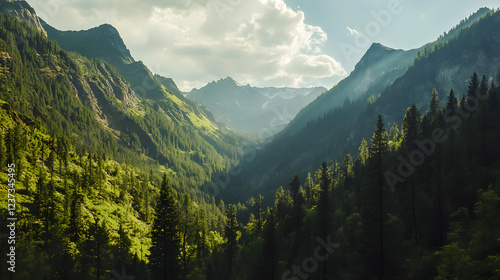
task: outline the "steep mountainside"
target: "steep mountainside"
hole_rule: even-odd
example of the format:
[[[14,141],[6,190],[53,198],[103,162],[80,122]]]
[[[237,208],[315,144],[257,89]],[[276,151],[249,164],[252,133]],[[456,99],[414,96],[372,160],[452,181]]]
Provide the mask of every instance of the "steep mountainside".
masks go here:
[[[261,137],[268,137],[284,128],[288,123],[301,109],[315,99],[327,89],[322,87],[304,88],[279,88],[269,87],[263,88],[253,87],[249,85],[241,85],[228,76],[227,78],[214,81],[199,89],[194,89],[186,94],[187,97],[196,101],[207,107],[225,123],[234,130],[245,133]]]
[[[215,117],[198,106],[191,106],[192,102],[167,91],[158,83],[162,97],[148,98],[132,88],[130,81],[122,77],[116,69],[106,62],[98,58],[89,59],[74,53],[66,53],[54,42],[49,40],[41,33],[29,28],[11,30],[11,21],[7,20],[1,38],[2,88],[0,99],[8,102],[14,110],[36,120],[47,122],[53,133],[72,135],[97,151],[110,153],[118,159],[142,157],[142,162],[157,162],[162,165],[179,179],[193,186],[199,185],[210,178],[212,172],[229,168],[230,163],[238,160],[238,138],[220,124],[211,120]],[[121,52],[124,62],[129,57],[126,52]],[[102,27],[113,35],[109,26]],[[141,165],[141,161],[136,161],[135,164]]]
[[[307,123],[321,117],[327,112],[336,108],[342,107],[346,99],[353,101],[368,94],[377,94],[391,83],[397,77],[403,74],[415,58],[418,50],[410,50],[408,51],[391,49],[375,42],[368,50],[352,71],[349,76],[341,81],[331,89],[321,95],[313,102],[306,107],[291,121],[289,126],[284,130],[284,134],[293,134],[305,127]]]
[[[428,45],[419,51],[413,65],[400,77],[393,81],[390,86],[380,92],[371,92],[354,102],[346,102],[343,107],[332,110],[317,120],[309,123],[302,129],[292,134],[286,130],[279,134],[265,147],[259,151],[256,158],[252,161],[243,165],[244,175],[236,176],[231,183],[239,188],[230,188],[226,195],[234,199],[242,193],[249,195],[263,189],[270,194],[280,185],[288,181],[291,173],[298,173],[302,179],[311,171],[310,167],[319,165],[323,161],[340,160],[345,153],[356,154],[361,140],[371,138],[377,114],[382,114],[387,129],[401,120],[408,107],[414,104],[423,112],[427,110],[432,89],[436,87],[442,104],[451,88],[460,89],[466,88],[472,72],[489,77],[495,76],[499,68],[500,60],[497,54],[500,50],[500,12],[490,12],[478,21],[460,32],[458,36],[450,40]],[[465,92],[455,92],[459,99]],[[316,106],[315,102],[308,106]]]
[[[407,51],[391,49],[375,42],[368,50],[352,71],[349,76],[344,79],[331,89],[323,94],[301,111],[290,123],[284,131],[284,134],[292,134],[297,132],[301,129],[309,122],[323,116],[327,112],[336,108],[341,107],[347,98],[351,101],[354,101],[361,97],[380,94],[379,93],[387,87],[398,77],[402,75],[413,62],[416,56],[418,51],[423,51],[431,49],[458,36],[461,30],[470,26],[491,10],[487,8],[481,8],[468,18],[463,20],[456,26],[448,32],[444,32],[436,41],[427,44],[421,48]]]
[[[2,0],[0,3],[0,13],[2,13],[13,17],[18,20],[26,22],[31,27],[36,29],[41,32],[46,36],[47,34],[42,26],[41,22],[36,14],[34,9],[26,2],[22,0]]]
[[[142,99],[150,99],[154,101],[161,101],[159,105],[167,101],[169,106],[163,106],[162,109],[173,119],[181,123],[187,121],[203,131],[210,127],[219,128],[223,128],[226,126],[221,123],[208,111],[190,100],[186,99],[180,92],[172,79],[155,75],[140,61],[136,61],[131,55],[119,33],[113,26],[106,24],[88,30],[76,31],[61,31],[49,25],[42,20],[42,25],[47,31],[48,38],[55,41],[64,49],[68,51],[76,52],[88,58],[100,58],[110,64],[117,69],[121,76],[125,78],[130,85],[133,91],[137,93]]]
[[[200,135],[193,128],[174,123],[155,102],[141,99],[111,65],[100,59],[89,60],[75,53],[68,53],[38,31],[12,17],[0,14],[0,167],[0,196],[15,198],[16,232],[16,245],[15,279],[104,279],[126,267],[128,272],[140,279],[149,279],[146,263],[151,247],[151,228],[163,175],[168,173],[177,199],[188,197],[194,202],[191,208],[204,217],[200,219],[207,230],[221,232],[224,215],[210,198],[197,187],[209,178],[211,173],[228,167],[230,159],[236,159],[236,139],[229,134],[218,142]],[[1,203],[0,218],[7,222],[7,203]],[[6,269],[1,269],[0,279],[7,279],[13,275]],[[0,242],[0,251],[8,252],[7,242]],[[7,263],[8,254],[1,254],[0,262]],[[207,238],[208,242],[221,239],[218,233],[212,238]]]

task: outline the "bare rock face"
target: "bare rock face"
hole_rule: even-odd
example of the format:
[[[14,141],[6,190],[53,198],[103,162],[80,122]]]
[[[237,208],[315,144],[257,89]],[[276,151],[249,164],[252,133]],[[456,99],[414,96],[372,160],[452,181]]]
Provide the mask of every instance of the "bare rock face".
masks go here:
[[[47,36],[47,34],[42,25],[35,11],[27,2],[19,0],[0,0],[0,13],[15,17],[17,19],[28,23],[32,27],[38,30]]]

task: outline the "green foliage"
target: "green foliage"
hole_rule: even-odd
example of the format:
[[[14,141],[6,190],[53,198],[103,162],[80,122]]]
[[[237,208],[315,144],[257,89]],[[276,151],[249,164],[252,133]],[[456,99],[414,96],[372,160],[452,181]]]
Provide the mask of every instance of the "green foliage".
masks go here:
[[[151,234],[152,236],[152,242],[151,253],[149,258],[152,274],[155,279],[177,279],[180,272],[180,264],[179,259],[181,252],[180,225],[178,209],[178,204],[172,192],[169,180],[165,174],[160,189],[160,194],[156,208],[156,212]]]
[[[385,133],[381,115],[376,119],[376,106],[382,106],[389,93],[383,94],[366,107],[366,100],[359,103],[346,103],[344,109],[332,111],[305,128],[299,144],[288,143],[283,149],[303,149],[312,142],[327,146],[326,151],[342,150],[343,162],[323,163],[315,170],[298,170],[307,178],[301,186],[299,176],[293,176],[289,191],[282,188],[266,190],[267,203],[261,195],[246,203],[217,203],[198,189],[213,173],[229,170],[231,160],[238,160],[240,155],[237,149],[241,139],[225,130],[199,128],[209,122],[200,115],[183,118],[171,111],[190,107],[179,97],[153,100],[137,96],[114,68],[99,59],[89,59],[62,51],[57,45],[19,22],[0,14],[0,153],[0,164],[16,163],[18,216],[18,278],[23,279],[107,279],[115,268],[119,273],[123,266],[139,279],[163,279],[181,277],[185,279],[278,279],[317,255],[318,238],[341,244],[307,276],[311,279],[451,279],[495,279],[500,277],[500,200],[498,191],[500,120],[495,83],[488,86],[486,75],[480,82],[476,74],[471,78],[469,98],[489,94],[489,98],[458,125],[443,121],[437,91],[432,92],[429,112],[422,118],[416,105],[408,108],[400,131],[393,125],[389,134]],[[410,176],[401,175],[392,193],[383,180],[384,171],[398,172],[400,159],[421,148],[414,140],[426,140],[437,129],[442,129],[447,139],[443,144],[435,142],[433,151],[425,154],[423,163],[412,166]],[[339,132],[350,141],[367,136],[356,129],[356,139],[348,126],[340,122],[332,126],[330,120],[348,119],[361,108],[366,108],[365,116],[370,116],[359,129],[369,125],[375,128],[370,147],[365,140],[349,144],[351,149],[360,151],[355,160],[335,143],[328,142],[320,135]],[[451,90],[447,105],[453,117],[460,117],[459,109],[466,109],[465,98],[457,108],[457,99]],[[0,196],[6,197],[7,185],[1,184]],[[96,118],[97,107],[104,111],[105,118]],[[5,220],[5,204],[1,204],[0,219]],[[280,177],[272,175],[261,179],[272,181]],[[1,169],[0,178],[4,182],[8,175]],[[0,278],[8,278],[6,271],[1,270]],[[445,50],[452,42],[435,48]],[[426,54],[434,58],[438,50]],[[3,253],[0,262],[7,262]],[[273,206],[264,211],[265,204]],[[0,250],[6,251],[3,241]],[[292,158],[296,162],[305,158]]]

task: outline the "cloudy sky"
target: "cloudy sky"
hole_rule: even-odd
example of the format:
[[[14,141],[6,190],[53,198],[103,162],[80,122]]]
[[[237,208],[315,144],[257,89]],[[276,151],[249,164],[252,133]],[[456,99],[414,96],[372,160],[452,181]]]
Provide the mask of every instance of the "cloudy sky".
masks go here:
[[[407,49],[416,48],[433,40],[481,7],[500,7],[498,0],[441,0],[437,1],[397,0],[360,0],[354,1],[332,0],[27,0],[35,9],[38,15],[50,24],[60,30],[83,30],[107,23],[116,27],[136,60],[142,60],[154,73],[173,78],[183,91],[188,91],[194,87],[198,88],[213,80],[229,76],[243,84],[259,86],[284,86],[297,87],[322,85],[329,88],[350,72],[372,42],[378,42],[393,48]]]

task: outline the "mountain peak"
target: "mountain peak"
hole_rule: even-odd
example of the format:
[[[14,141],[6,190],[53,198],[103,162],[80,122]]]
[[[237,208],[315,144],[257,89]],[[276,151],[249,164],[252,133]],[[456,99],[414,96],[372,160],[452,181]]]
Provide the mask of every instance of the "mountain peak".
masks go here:
[[[379,61],[391,53],[400,51],[402,50],[396,50],[385,46],[379,43],[373,43],[366,52],[360,60],[355,67],[355,69],[360,67],[364,67],[365,66],[370,65],[375,62]]]
[[[367,52],[367,53],[371,51],[390,51],[395,49],[390,48],[385,46],[380,43],[374,42],[370,47]]]
[[[103,32],[107,32],[110,34],[108,35],[119,36],[120,38],[120,35],[117,29],[113,26],[110,24],[106,23],[94,28],[100,30],[102,30]]]
[[[222,78],[215,83],[226,85],[237,86],[242,86],[239,83],[229,76],[225,77],[227,78]]]
[[[57,41],[60,46],[66,50],[75,51],[87,57],[99,57],[114,65],[123,64],[130,64],[135,62],[120,35],[119,31],[113,26],[109,24],[104,24],[87,30],[75,31],[61,31],[56,29],[45,23],[43,23],[50,39]]]
[[[47,34],[42,25],[35,11],[26,1],[18,0],[0,0],[0,13],[2,13],[14,17],[19,20],[28,23],[32,27],[43,33],[46,37]]]

